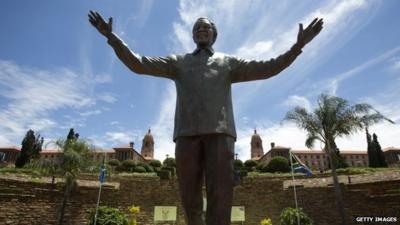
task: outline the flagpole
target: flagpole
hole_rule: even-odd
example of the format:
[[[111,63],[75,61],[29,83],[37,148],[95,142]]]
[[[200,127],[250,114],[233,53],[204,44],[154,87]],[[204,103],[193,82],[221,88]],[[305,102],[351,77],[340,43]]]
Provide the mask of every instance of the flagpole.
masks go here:
[[[103,171],[105,162],[105,154],[104,152],[103,159],[103,164],[101,170],[100,177],[99,181],[100,179],[100,186],[98,196],[96,207],[94,222],[94,225],[96,225],[98,212],[99,203],[101,194],[102,187],[104,179],[105,178],[101,176],[105,176],[105,174],[103,175],[101,174],[105,171]]]
[[[298,208],[297,198],[296,187],[295,183],[294,174],[292,158],[292,154],[290,149],[289,148],[289,152],[291,168],[292,181],[294,193],[295,203],[297,218],[298,225],[300,225],[300,220]]]
[[[94,221],[94,225],[96,225],[97,219],[98,210],[100,198],[102,188],[102,184],[100,181],[100,186],[98,196],[95,215]]]

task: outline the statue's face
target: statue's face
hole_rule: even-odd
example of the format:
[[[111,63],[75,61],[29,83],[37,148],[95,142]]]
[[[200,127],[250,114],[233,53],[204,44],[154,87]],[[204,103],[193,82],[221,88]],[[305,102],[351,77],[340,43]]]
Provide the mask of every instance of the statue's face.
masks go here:
[[[214,32],[212,28],[212,26],[209,20],[205,19],[199,19],[195,24],[193,28],[193,38],[195,43],[200,47],[207,47],[212,45],[213,43],[214,36]]]

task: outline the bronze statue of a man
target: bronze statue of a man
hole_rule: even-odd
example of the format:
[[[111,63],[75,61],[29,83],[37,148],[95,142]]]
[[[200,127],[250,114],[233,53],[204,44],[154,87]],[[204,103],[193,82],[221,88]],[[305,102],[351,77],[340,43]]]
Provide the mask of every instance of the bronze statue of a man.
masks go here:
[[[176,83],[177,98],[173,139],[176,143],[176,156],[177,170],[180,194],[188,225],[203,225],[202,216],[202,193],[203,177],[205,177],[207,200],[206,225],[229,225],[233,194],[234,179],[233,175],[234,143],[236,138],[231,95],[231,84],[241,82],[265,79],[277,74],[290,65],[302,51],[303,47],[315,37],[322,29],[322,19],[316,18],[305,30],[300,23],[297,41],[290,50],[276,58],[267,61],[245,60],[216,52],[211,48],[217,37],[217,29],[213,22],[206,18],[199,18],[195,23],[192,31],[193,39],[197,46],[193,52],[182,55],[172,55],[165,57],[152,57],[140,56],[132,52],[122,40],[112,32],[112,17],[107,23],[98,12],[89,11],[89,21],[101,34],[105,36],[119,58],[129,69],[138,74],[144,74],[171,79]]]

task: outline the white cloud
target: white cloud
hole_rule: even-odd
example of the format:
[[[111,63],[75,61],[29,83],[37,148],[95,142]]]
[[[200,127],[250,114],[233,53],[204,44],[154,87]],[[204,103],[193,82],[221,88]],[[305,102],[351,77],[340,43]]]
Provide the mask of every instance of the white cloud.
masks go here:
[[[131,17],[129,17],[125,27],[129,26],[130,23],[136,24],[134,25],[138,27],[143,27],[146,23],[148,19],[154,3],[154,0],[148,0],[146,1],[142,1],[139,9],[136,9],[134,10],[138,12]]]
[[[311,110],[311,105],[309,101],[306,97],[302,96],[292,95],[293,96],[289,96],[287,100],[284,103],[283,101],[283,105],[290,107],[294,107],[299,106],[303,107],[309,111]]]
[[[391,61],[393,61],[391,67],[392,70],[398,72],[396,71],[400,71],[400,58],[396,58]]]
[[[126,132],[106,132],[105,136],[108,140],[113,142],[128,143],[132,141],[133,140],[133,136],[132,133]]]
[[[238,55],[242,56],[247,58],[248,57],[252,58],[254,55],[258,56],[263,55],[270,54],[273,44],[273,42],[271,41],[259,41],[261,42],[257,42],[252,46],[248,46],[250,47],[244,46],[240,47],[237,51]]]
[[[86,117],[90,116],[97,115],[101,114],[103,112],[100,110],[91,110],[93,111],[88,111],[80,113],[78,114],[81,116]]]
[[[121,123],[117,121],[113,121],[109,123],[111,124],[109,125],[116,126],[114,125],[118,125]]]
[[[127,145],[131,142],[135,142],[135,149],[138,149],[138,143],[142,142],[141,141],[141,135],[144,133],[140,130],[133,130],[121,129],[117,131],[108,131],[103,134],[98,134],[89,136],[88,139],[97,146],[104,148],[110,148],[117,147],[123,145]]]
[[[95,76],[94,79],[95,82],[100,84],[107,83],[111,82],[112,80],[112,76],[109,74],[99,74]]]
[[[21,66],[13,62],[0,60],[0,97],[4,99],[2,106],[3,110],[0,113],[0,133],[1,139],[0,145],[18,142],[29,128],[40,132],[48,130],[59,125],[49,114],[64,108],[71,108],[78,109],[95,105],[95,99],[91,98],[89,92],[94,83],[85,76],[79,75],[69,69],[61,68],[46,70]]]
[[[259,122],[257,128],[257,132],[261,137],[263,141],[263,145],[264,153],[270,150],[270,143],[274,142],[276,146],[281,146],[290,147],[294,149],[306,149],[304,144],[306,136],[306,134],[300,130],[293,124],[286,124],[282,125],[278,124],[274,124]],[[250,159],[250,145],[251,137],[254,132],[254,128],[249,127],[240,128],[237,132],[238,134],[237,141],[235,147],[235,151],[239,154],[239,158],[243,160]]]
[[[110,93],[104,93],[102,94],[98,94],[96,98],[97,99],[103,101],[107,103],[113,103],[117,101],[116,97],[115,97]]]
[[[344,81],[357,75],[363,74],[361,72],[373,66],[386,60],[399,52],[400,52],[400,46],[398,46],[388,51],[357,66],[347,71],[336,75],[331,76],[329,76],[333,78],[327,80],[323,80],[314,85],[315,86],[311,89],[313,93],[317,93],[326,92],[332,95],[336,95],[337,90],[339,87],[340,83]]]
[[[154,125],[151,126],[152,133],[155,141],[155,158],[160,159],[164,159],[166,154],[169,154],[170,156],[174,156],[175,145],[173,141],[173,136],[174,116],[176,100],[176,93],[175,88],[173,84],[169,84],[166,89],[166,91],[163,97],[162,103],[160,107],[160,112],[157,118],[158,118]]]

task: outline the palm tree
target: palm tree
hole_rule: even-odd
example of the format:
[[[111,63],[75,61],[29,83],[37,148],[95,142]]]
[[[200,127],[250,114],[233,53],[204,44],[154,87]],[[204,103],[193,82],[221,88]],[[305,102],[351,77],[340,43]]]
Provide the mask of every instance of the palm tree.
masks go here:
[[[83,168],[88,165],[89,159],[89,146],[86,141],[76,138],[71,139],[57,141],[57,145],[62,149],[62,153],[59,160],[61,173],[65,178],[65,187],[63,201],[60,212],[59,219],[59,224],[61,225],[63,224],[64,214],[65,208],[70,196],[70,194],[76,182],[77,177]]]
[[[299,106],[288,112],[285,117],[285,120],[291,121],[297,124],[299,128],[304,129],[307,133],[307,138],[305,143],[308,148],[312,148],[317,140],[324,144],[324,150],[327,154],[331,165],[333,180],[337,203],[338,209],[341,217],[342,225],[345,225],[345,216],[341,192],[336,171],[337,165],[339,164],[340,158],[339,151],[335,142],[335,138],[351,135],[361,130],[366,127],[384,120],[395,123],[385,117],[368,104],[360,104],[350,105],[348,101],[339,97],[338,97],[323,94],[319,96],[318,103],[318,107],[311,113],[304,108]]]

